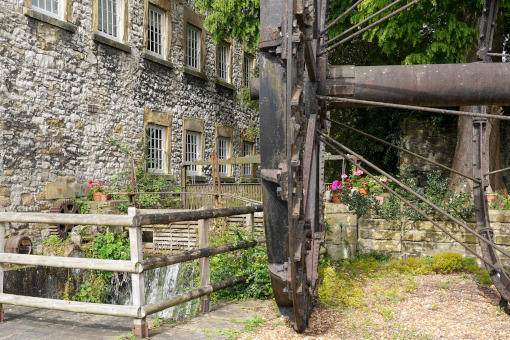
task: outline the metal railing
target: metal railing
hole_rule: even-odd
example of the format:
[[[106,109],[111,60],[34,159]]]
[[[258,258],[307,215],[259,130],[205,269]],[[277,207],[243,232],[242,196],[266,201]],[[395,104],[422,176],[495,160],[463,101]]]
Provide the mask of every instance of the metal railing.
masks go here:
[[[145,320],[146,316],[193,299],[201,297],[202,312],[208,312],[210,308],[210,293],[241,283],[246,280],[245,276],[228,278],[219,282],[210,283],[209,257],[227,252],[254,247],[259,243],[264,242],[263,238],[231,244],[209,247],[208,240],[209,228],[212,218],[247,215],[246,224],[253,229],[254,213],[263,211],[262,205],[249,206],[217,209],[184,211],[161,214],[151,214],[139,215],[136,208],[129,208],[128,215],[85,215],[38,213],[16,213],[10,212],[0,213],[0,321],[3,321],[3,304],[8,304],[36,308],[133,318],[133,334],[139,338],[148,337],[148,328]],[[116,305],[80,302],[7,294],[3,293],[3,264],[33,265],[131,273],[133,305]],[[113,260],[17,254],[4,252],[6,227],[7,223],[30,223],[120,226],[129,228],[130,260]],[[194,221],[199,220],[199,248],[181,253],[155,258],[144,259],[142,249],[142,225],[168,224],[180,221]],[[143,273],[148,270],[159,268],[196,259],[200,260],[200,287],[155,303],[146,303]]]

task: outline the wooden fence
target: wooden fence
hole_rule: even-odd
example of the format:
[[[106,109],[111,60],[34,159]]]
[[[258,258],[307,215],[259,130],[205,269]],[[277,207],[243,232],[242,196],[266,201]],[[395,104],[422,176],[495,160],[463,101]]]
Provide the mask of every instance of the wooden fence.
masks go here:
[[[221,187],[222,195],[221,199],[223,202],[224,206],[233,207],[245,205],[246,201],[254,203],[262,203],[262,191],[260,183],[246,183],[244,184],[222,184]],[[210,184],[186,184],[186,193],[184,199],[187,209],[198,209],[202,207],[214,207],[216,203],[213,193],[213,186]],[[207,193],[208,195],[203,195]]]
[[[251,248],[264,241],[263,238],[213,247],[209,247],[208,242],[209,227],[213,218],[243,215],[249,215],[248,221],[252,229],[254,222],[254,213],[262,211],[262,205],[241,207],[217,209],[184,211],[161,214],[150,214],[140,215],[136,208],[129,208],[128,215],[90,215],[27,213],[0,213],[0,321],[3,321],[4,310],[2,304],[9,304],[37,308],[104,315],[128,317],[133,318],[133,334],[139,338],[148,338],[148,328],[145,318],[149,315],[196,298],[201,298],[202,312],[208,312],[210,308],[210,293],[246,281],[245,276],[231,278],[210,284],[209,257],[215,255],[241,249]],[[121,305],[101,304],[33,297],[3,293],[3,263],[109,271],[131,273],[133,305]],[[129,228],[130,252],[131,257],[129,261],[66,257],[29,255],[5,253],[5,232],[7,223],[71,224],[82,225],[120,226]],[[148,304],[145,302],[144,271],[196,259],[200,260],[200,288],[195,289],[172,297],[166,300]],[[142,248],[142,227],[149,225],[165,225],[183,221],[198,221],[199,248],[181,253],[155,258],[144,259]]]

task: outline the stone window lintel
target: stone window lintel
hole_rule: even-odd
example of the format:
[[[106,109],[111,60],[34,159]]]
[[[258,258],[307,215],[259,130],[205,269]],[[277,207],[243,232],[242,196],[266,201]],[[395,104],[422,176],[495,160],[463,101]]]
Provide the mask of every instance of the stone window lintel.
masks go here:
[[[73,33],[75,33],[77,29],[76,25],[66,21],[50,16],[38,11],[32,9],[25,6],[23,6],[23,14],[26,16],[45,23],[49,24],[67,31]]]
[[[205,80],[207,80],[207,76],[205,73],[197,71],[185,66],[183,70],[184,73],[188,75],[189,75]]]

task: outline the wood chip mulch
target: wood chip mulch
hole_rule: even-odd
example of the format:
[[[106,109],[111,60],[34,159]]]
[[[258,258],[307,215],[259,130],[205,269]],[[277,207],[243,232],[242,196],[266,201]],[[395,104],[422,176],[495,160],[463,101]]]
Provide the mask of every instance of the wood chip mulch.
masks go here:
[[[365,296],[362,307],[343,309],[321,305],[316,307],[310,320],[309,327],[303,334],[295,333],[287,320],[279,314],[274,303],[269,304],[267,308],[259,313],[267,322],[255,332],[241,335],[241,339],[253,339],[257,340],[274,339],[437,339],[510,339],[510,316],[498,309],[499,296],[494,287],[488,288],[479,286],[474,279],[464,274],[452,274],[450,275],[424,275],[411,278],[395,278],[387,277],[367,280],[364,287]],[[387,294],[388,291],[400,284],[399,280],[411,280],[415,287],[406,290],[401,294]]]

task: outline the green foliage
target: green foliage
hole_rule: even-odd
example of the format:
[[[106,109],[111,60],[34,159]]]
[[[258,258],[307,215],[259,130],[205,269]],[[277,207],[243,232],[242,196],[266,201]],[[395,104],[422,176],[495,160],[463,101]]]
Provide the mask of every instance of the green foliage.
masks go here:
[[[71,243],[70,237],[64,240],[63,240],[59,237],[56,235],[51,235],[47,238],[42,240],[41,242],[43,246],[44,250],[43,252],[46,253],[51,253],[56,255],[54,256],[64,256],[68,247]]]
[[[360,307],[362,303],[363,293],[361,283],[355,280],[350,280],[337,273],[333,267],[320,268],[319,275],[322,284],[319,287],[318,292],[319,300],[323,303],[329,305],[333,305],[345,307]]]
[[[214,282],[226,279],[235,276],[248,275],[247,281],[230,288],[219,291],[213,294],[214,300],[225,300],[255,298],[261,299],[271,297],[272,291],[270,279],[267,267],[267,255],[264,243],[260,244],[253,248],[217,255],[210,258],[211,274],[211,281]],[[217,230],[210,240],[212,246],[229,243],[234,243],[250,239],[252,234],[242,227],[224,227]]]
[[[87,201],[83,200],[79,198],[74,199],[78,207],[78,212],[79,210],[80,214],[87,214],[89,213],[91,208]]]
[[[436,272],[446,274],[459,271],[463,268],[462,256],[457,253],[453,253],[448,252],[444,253],[441,253],[434,256],[433,259],[432,269]]]
[[[119,260],[130,260],[130,251],[129,240],[125,234],[117,235],[109,231],[107,233],[98,233],[91,243],[87,256],[90,258]],[[89,276],[85,283],[80,285],[80,289],[71,296],[72,300],[85,302],[104,303],[109,300],[108,291],[109,293],[109,285],[113,277],[113,272],[95,271],[91,271]]]
[[[223,0],[196,0],[195,5],[201,14],[207,14],[204,25],[215,41],[217,43],[227,39],[237,38],[251,47],[256,47],[259,40],[259,22],[260,0],[231,0],[227,1]]]
[[[257,100],[252,100],[250,96],[250,92],[249,88],[241,88],[239,92],[238,93],[238,97],[242,104],[243,102],[244,107],[248,109],[259,110],[259,101]]]
[[[117,207],[118,210],[124,213],[127,213],[128,211],[128,205],[124,203],[120,203]]]

